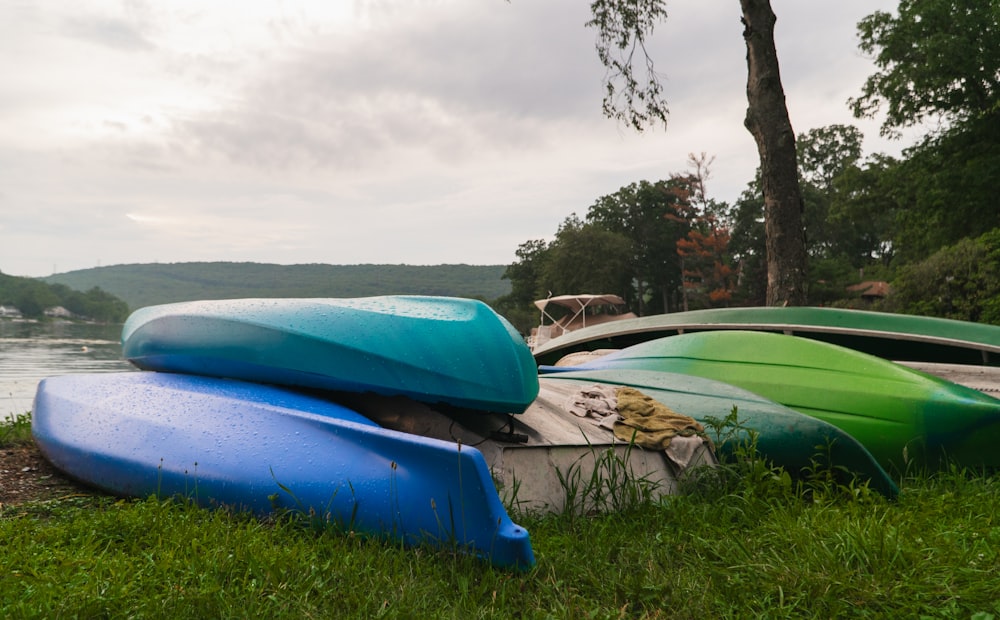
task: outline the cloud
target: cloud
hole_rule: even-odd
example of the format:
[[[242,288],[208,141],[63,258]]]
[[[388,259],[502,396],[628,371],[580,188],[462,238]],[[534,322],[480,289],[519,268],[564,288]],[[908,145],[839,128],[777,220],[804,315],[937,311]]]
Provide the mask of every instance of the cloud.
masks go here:
[[[61,270],[122,262],[213,260],[304,262],[509,263],[521,241],[551,236],[563,219],[633,181],[659,179],[684,170],[689,151],[717,156],[708,190],[716,199],[734,200],[751,177],[758,161],[753,141],[744,128],[746,68],[738,3],[677,0],[668,3],[669,16],[650,41],[671,110],[669,128],[638,135],[601,117],[603,69],[596,59],[587,3],[570,0],[471,2],[467,0],[393,0],[334,2],[245,0],[236,8],[195,0],[161,2],[80,0],[64,10],[27,3],[0,5],[0,34],[7,52],[0,59],[0,183],[0,268],[9,273],[48,274],[55,263]],[[796,131],[850,119],[844,103],[871,67],[855,51],[853,23],[866,13],[892,5],[892,0],[845,0],[837,4],[772,0],[778,20],[778,47],[790,113]]]
[[[290,52],[264,59],[257,73],[234,93],[231,106],[177,120],[174,128],[185,140],[242,164],[256,166],[354,166],[368,164],[397,152],[416,150],[446,162],[460,162],[476,151],[500,151],[542,146],[575,121],[594,118],[598,112],[600,70],[596,63],[579,63],[579,55],[592,55],[592,39],[581,25],[586,13],[568,9],[577,3],[517,3],[517,8],[502,4],[486,8],[472,3],[453,3],[421,9],[418,19],[410,8],[387,19],[375,19],[372,26],[361,31],[309,38]]]
[[[132,52],[153,50],[155,46],[135,24],[123,19],[91,15],[69,17],[63,20],[61,31],[64,35],[86,41],[93,44],[107,47],[117,51]]]

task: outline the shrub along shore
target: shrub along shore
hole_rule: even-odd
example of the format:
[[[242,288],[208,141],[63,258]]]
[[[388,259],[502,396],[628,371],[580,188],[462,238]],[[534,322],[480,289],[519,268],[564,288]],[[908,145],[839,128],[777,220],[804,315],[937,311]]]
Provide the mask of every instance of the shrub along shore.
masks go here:
[[[758,459],[751,445],[717,470],[695,477],[685,485],[686,493],[655,502],[638,493],[621,494],[634,499],[608,514],[515,515],[515,520],[529,528],[538,562],[530,572],[508,572],[459,553],[429,548],[410,548],[337,531],[292,514],[263,520],[223,510],[208,511],[175,499],[126,500],[84,493],[0,508],[0,594],[6,617],[182,617],[547,618],[867,617],[1000,618],[1000,484],[993,475],[960,469],[908,477],[902,481],[903,494],[892,502],[860,485],[838,485],[829,472],[815,471],[805,480],[792,480],[785,472]],[[29,425],[20,419],[0,427],[0,446],[30,444]]]

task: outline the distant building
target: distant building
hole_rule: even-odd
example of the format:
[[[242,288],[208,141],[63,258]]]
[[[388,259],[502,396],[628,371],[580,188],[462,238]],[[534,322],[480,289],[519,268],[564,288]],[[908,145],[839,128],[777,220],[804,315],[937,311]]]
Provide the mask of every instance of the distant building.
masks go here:
[[[852,285],[847,287],[847,291],[859,295],[861,299],[867,302],[874,302],[886,298],[890,292],[890,286],[888,282],[882,281],[865,281],[858,284]]]
[[[54,306],[56,307],[47,308],[44,312],[45,316],[56,318],[73,318],[73,313],[61,306]]]
[[[16,307],[10,306],[0,305],[0,317],[7,318],[22,318],[22,314]]]

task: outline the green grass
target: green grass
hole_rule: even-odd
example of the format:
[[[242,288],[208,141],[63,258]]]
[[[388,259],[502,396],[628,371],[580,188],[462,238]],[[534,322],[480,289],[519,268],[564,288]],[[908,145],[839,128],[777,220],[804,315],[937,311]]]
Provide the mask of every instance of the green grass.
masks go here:
[[[124,501],[100,497],[77,497],[4,509],[0,516],[0,596],[6,617],[177,618],[181,617],[370,618],[821,618],[844,617],[903,618],[1000,618],[1000,481],[991,476],[958,469],[904,480],[902,497],[892,502],[861,487],[837,484],[820,472],[805,482],[793,482],[781,471],[755,458],[752,449],[718,472],[697,478],[687,486],[688,494],[654,502],[629,503],[619,512],[590,517],[571,511],[553,516],[520,515],[518,521],[530,529],[538,565],[525,573],[498,570],[478,560],[428,548],[415,549],[312,527],[291,516],[266,520],[159,499]]]
[[[0,446],[15,445],[19,445],[27,443],[31,441],[31,416],[29,412],[22,415],[8,415],[0,421]]]

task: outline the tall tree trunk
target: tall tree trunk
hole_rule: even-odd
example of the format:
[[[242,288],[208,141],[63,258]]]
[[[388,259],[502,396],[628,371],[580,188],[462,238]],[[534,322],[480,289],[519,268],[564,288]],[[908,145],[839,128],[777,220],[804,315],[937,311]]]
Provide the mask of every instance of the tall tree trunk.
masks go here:
[[[745,29],[743,34],[747,48],[748,78],[747,87],[748,109],[744,124],[756,141],[760,158],[765,217],[768,280],[766,299],[767,306],[804,305],[806,301],[806,255],[803,222],[803,201],[798,181],[794,133],[788,116],[773,35],[776,18],[768,0],[741,0],[742,18]]]

